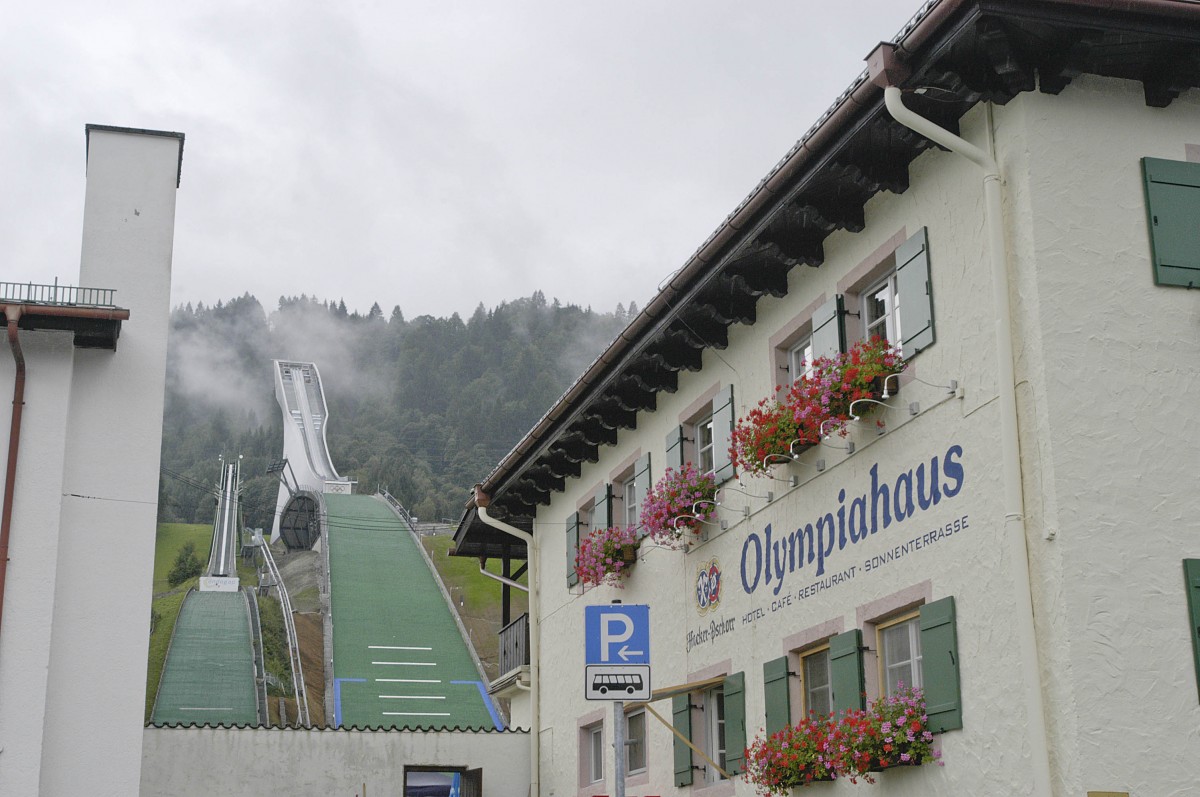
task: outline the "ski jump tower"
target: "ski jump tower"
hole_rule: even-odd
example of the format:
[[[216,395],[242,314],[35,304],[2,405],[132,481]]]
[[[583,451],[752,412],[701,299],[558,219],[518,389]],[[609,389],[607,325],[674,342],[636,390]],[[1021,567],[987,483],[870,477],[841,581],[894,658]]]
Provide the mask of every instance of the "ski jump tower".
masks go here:
[[[325,433],[328,412],[318,370],[314,363],[276,360],[274,364],[275,393],[283,414],[284,444],[280,475],[281,480],[271,538],[272,542],[282,537],[289,549],[308,549],[313,547],[320,535],[323,493],[348,494],[352,493],[352,482],[338,475],[329,456]]]

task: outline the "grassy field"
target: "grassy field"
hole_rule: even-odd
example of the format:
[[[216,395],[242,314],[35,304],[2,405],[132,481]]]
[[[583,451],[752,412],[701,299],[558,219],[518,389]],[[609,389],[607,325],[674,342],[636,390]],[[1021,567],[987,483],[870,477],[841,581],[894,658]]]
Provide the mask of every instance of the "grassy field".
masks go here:
[[[157,595],[173,589],[168,582],[167,577],[181,548],[188,542],[195,544],[196,554],[203,562],[207,562],[211,546],[212,528],[210,524],[192,524],[162,523],[157,527],[153,582],[152,592]]]
[[[429,555],[456,603],[462,601],[460,612],[475,616],[493,616],[499,622],[501,607],[501,584],[479,574],[478,559],[448,556],[448,552],[453,543],[451,535],[447,532],[419,538]],[[527,603],[525,592],[513,589],[511,613],[514,618],[525,612]],[[502,572],[500,560],[488,560],[487,570],[498,575]],[[518,581],[524,585],[527,581],[523,575]],[[513,562],[513,569],[518,568],[522,562]]]
[[[469,635],[489,681],[498,676],[499,654],[499,632],[502,626],[502,585],[479,574],[478,559],[448,556],[448,551],[452,544],[451,535],[447,532],[419,538],[434,564]],[[527,598],[524,592],[513,588],[511,595],[511,619],[515,619],[527,611]],[[488,571],[500,575],[501,562],[489,559],[487,566]],[[519,568],[520,562],[514,562],[513,569]],[[523,576],[518,582],[527,583]]]

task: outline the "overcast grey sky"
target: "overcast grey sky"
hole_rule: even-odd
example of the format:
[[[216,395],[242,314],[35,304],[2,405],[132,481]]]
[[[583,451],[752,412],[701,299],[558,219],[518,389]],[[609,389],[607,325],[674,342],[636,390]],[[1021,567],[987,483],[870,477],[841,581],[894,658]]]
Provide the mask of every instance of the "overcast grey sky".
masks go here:
[[[607,2],[489,0],[410,2],[334,1],[48,2],[9,5],[0,29],[0,240],[5,245],[0,280],[76,283],[82,220],[85,122],[185,132],[182,182],[178,195],[173,282],[173,301],[211,303],[250,291],[270,310],[282,293],[344,299],[351,310],[400,305],[406,315],[463,313],[542,290],[547,296],[608,311],[619,302],[644,304],[664,278],[683,263],[864,67],[862,60],[878,41],[892,38],[921,0]]]

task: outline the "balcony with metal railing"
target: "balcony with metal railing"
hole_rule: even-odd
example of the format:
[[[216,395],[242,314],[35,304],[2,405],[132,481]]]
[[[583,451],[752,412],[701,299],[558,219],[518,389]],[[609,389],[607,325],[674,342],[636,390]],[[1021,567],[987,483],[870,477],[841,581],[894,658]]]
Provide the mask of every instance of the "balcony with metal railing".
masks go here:
[[[56,282],[52,284],[0,282],[0,303],[29,304],[106,308],[116,307],[114,303],[115,289],[110,289],[60,285]]]
[[[518,617],[499,631],[499,673],[501,678],[519,668],[530,664],[529,625],[529,617],[527,613]]]
[[[6,326],[15,323],[20,330],[51,330],[74,332],[74,345],[79,348],[95,348],[115,350],[122,322],[129,319],[130,311],[113,304],[116,290],[51,284],[0,282],[0,313]]]

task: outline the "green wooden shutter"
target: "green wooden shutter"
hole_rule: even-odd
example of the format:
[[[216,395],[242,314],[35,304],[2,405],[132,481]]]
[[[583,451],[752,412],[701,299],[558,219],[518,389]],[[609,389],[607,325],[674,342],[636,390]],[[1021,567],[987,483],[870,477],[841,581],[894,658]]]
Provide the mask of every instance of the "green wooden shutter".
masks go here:
[[[725,732],[726,736],[726,770],[731,776],[740,773],[744,767],[744,756],[747,738],[745,700],[745,677],[743,671],[726,676],[724,683]]]
[[[633,478],[635,493],[639,507],[643,505],[651,488],[651,472],[650,453],[646,453],[635,462]],[[647,532],[640,524],[640,519],[637,534],[639,539],[645,537]]]
[[[846,340],[844,324],[844,298],[842,294],[836,294],[833,298],[821,305],[814,314],[812,321],[812,343],[814,359],[822,357],[833,357],[846,351]],[[799,377],[795,373],[792,378]]]
[[[590,525],[591,530],[604,529],[612,526],[612,495],[611,484],[604,484],[595,495],[594,499]]]
[[[765,734],[770,735],[779,731],[791,724],[790,708],[788,656],[778,658],[763,663],[765,710]]]
[[[674,744],[674,762],[675,786],[689,785],[693,783],[692,750],[678,738],[673,736]],[[672,703],[672,719],[674,728],[683,736],[688,739],[692,739],[690,697],[689,693],[673,696]]]
[[[1159,285],[1191,287],[1200,286],[1200,164],[1143,157],[1142,161],[1145,183],[1145,194],[1150,234],[1151,252],[1155,283]]]
[[[922,228],[898,247],[895,253],[899,320],[902,339],[901,346],[904,357],[911,357],[935,342],[932,293],[926,228]]]
[[[720,484],[734,477],[735,469],[730,457],[731,436],[735,420],[735,410],[733,392],[733,386],[729,385],[720,391],[713,401],[713,444],[714,475],[716,483]]]
[[[666,435],[666,467],[678,469],[684,465],[684,433],[682,425],[679,425]]]
[[[578,551],[580,539],[580,514],[576,512],[570,515],[566,522],[566,554],[567,576],[567,586],[572,587],[580,581],[576,571],[576,558]]]
[[[1198,690],[1200,690],[1200,559],[1187,559],[1183,560],[1190,624],[1190,634],[1192,641],[1197,679]]]
[[[864,691],[865,690],[862,654],[862,634],[860,629],[853,629],[831,638],[829,651],[832,694],[832,707],[835,712],[840,712],[846,709],[862,709],[866,707]]]
[[[936,733],[963,727],[956,631],[955,605],[953,597],[948,597],[922,606],[920,610],[920,624],[923,684],[930,730]]]

